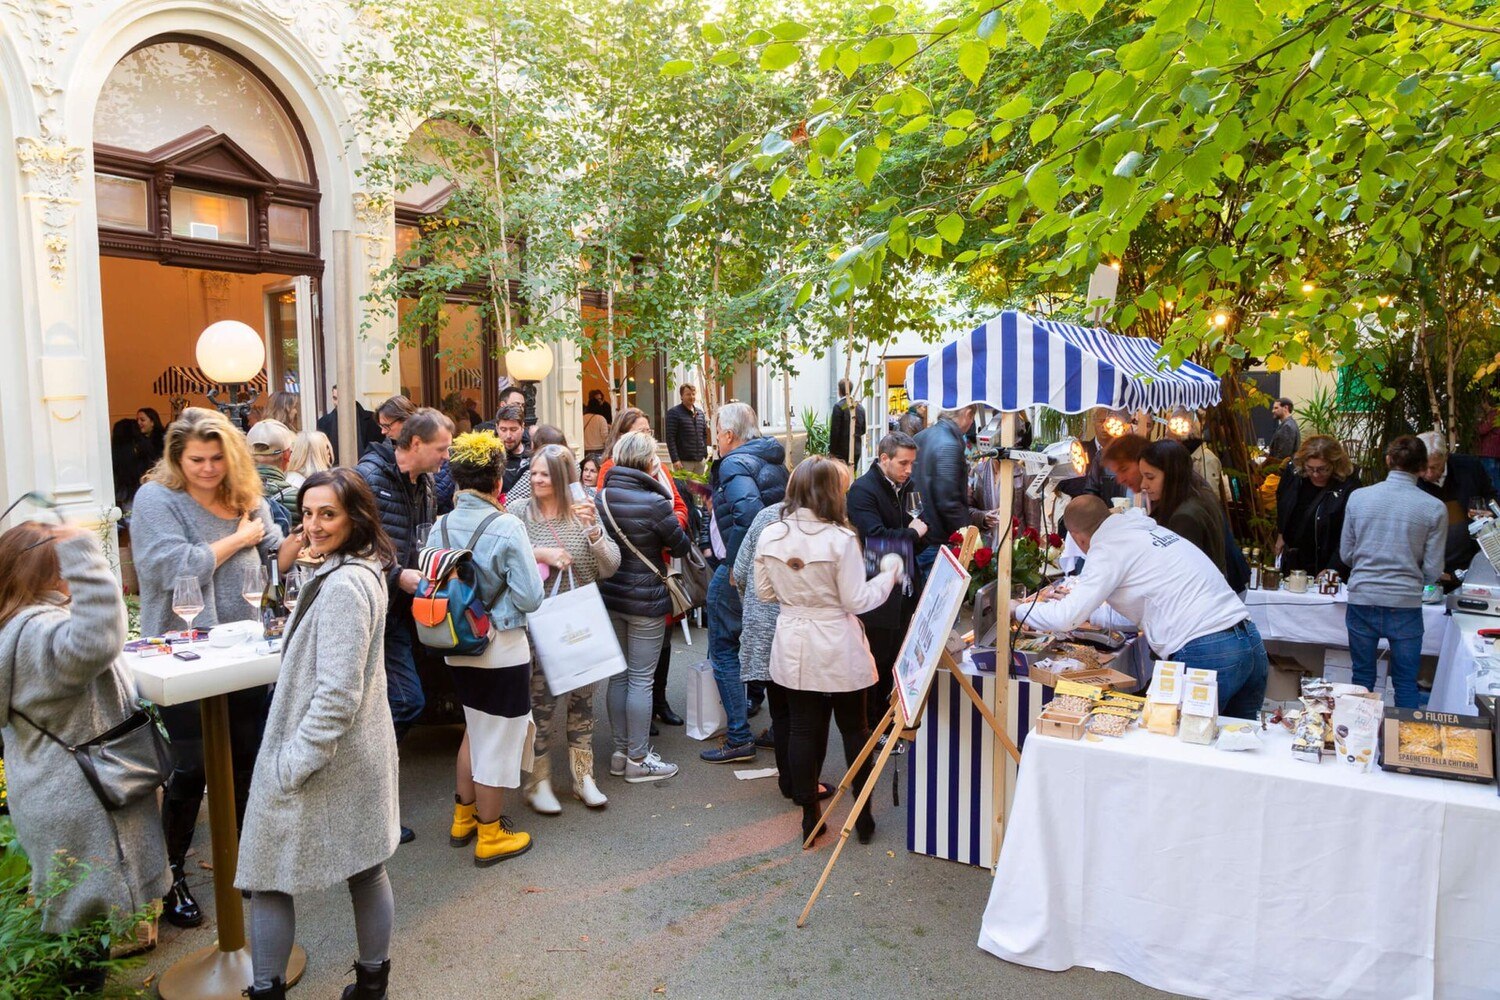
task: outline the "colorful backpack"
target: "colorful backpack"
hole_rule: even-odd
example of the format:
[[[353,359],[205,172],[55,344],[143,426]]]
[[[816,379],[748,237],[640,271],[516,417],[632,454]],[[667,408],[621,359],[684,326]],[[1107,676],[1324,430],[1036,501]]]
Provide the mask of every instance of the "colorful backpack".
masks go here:
[[[413,601],[413,613],[419,641],[432,651],[451,656],[477,656],[483,653],[491,641],[491,623],[486,599],[482,592],[480,571],[474,560],[472,550],[491,523],[501,515],[497,512],[484,518],[465,548],[452,548],[448,538],[446,518],[439,523],[443,546],[425,548],[419,553],[418,568],[422,576]]]

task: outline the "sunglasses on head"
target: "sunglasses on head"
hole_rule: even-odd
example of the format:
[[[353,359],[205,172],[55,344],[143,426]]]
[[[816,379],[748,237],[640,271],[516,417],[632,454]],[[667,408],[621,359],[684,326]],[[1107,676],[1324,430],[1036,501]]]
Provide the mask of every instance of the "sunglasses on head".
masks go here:
[[[32,491],[24,494],[9,505],[0,516],[0,523],[4,522],[15,509],[24,502],[29,502],[38,507],[52,512],[56,518],[59,525],[64,523],[61,516],[56,513],[57,503],[50,497],[38,492]],[[27,551],[52,541],[51,535],[30,544],[23,551]]]

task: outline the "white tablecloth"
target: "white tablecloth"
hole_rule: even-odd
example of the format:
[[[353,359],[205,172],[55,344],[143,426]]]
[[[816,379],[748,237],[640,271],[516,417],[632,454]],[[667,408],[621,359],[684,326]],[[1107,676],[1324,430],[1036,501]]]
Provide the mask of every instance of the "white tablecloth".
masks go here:
[[[1348,637],[1345,619],[1348,591],[1342,587],[1336,597],[1311,592],[1299,594],[1283,589],[1276,591],[1250,590],[1245,593],[1245,602],[1264,640],[1307,643],[1328,647],[1348,648]],[[1450,620],[1444,605],[1423,605],[1424,630],[1423,655],[1439,656]]]
[[[1500,656],[1494,645],[1488,645],[1476,635],[1479,628],[1500,628],[1500,617],[1454,613],[1440,654],[1428,705],[1429,710],[1458,714],[1474,714],[1475,679],[1488,667],[1488,672],[1480,679],[1479,693],[1500,693],[1493,689],[1500,681],[1500,662],[1491,662]]]
[[[1268,733],[1260,750],[1234,754],[1136,730],[1126,737],[1093,743],[1034,735],[1027,743],[1010,821],[979,938],[980,947],[1008,961],[1054,972],[1078,966],[1123,973],[1149,986],[1194,996],[1220,998],[1495,997],[1500,989],[1500,863],[1500,800],[1494,787],[1380,772],[1358,774],[1332,759],[1316,765],[1292,759],[1286,732]]]

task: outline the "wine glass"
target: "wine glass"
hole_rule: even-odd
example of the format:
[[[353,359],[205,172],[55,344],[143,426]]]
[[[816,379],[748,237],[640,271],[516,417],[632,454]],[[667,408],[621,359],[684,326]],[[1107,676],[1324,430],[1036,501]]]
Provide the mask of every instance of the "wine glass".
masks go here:
[[[304,567],[295,564],[286,575],[283,581],[283,595],[282,600],[289,613],[294,612],[299,601],[307,580],[307,573]]]
[[[921,517],[923,507],[921,495],[919,491],[913,489],[906,494],[904,502],[905,512],[913,519]]]
[[[431,532],[434,526],[432,522],[425,522],[417,525],[415,528],[413,537],[416,549],[419,551],[427,547]]]
[[[187,628],[191,629],[193,621],[204,609],[204,600],[198,579],[193,576],[178,576],[174,583],[172,602],[172,611],[185,622]]]
[[[257,609],[264,597],[267,586],[267,576],[264,566],[257,564],[244,570],[242,585],[242,596],[250,606],[252,610]]]

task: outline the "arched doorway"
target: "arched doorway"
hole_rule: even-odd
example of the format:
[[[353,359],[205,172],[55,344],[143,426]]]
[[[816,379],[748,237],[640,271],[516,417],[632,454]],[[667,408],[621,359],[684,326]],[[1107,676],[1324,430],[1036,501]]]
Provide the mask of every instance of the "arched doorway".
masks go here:
[[[254,66],[218,43],[190,36],[162,35],[137,46],[114,66],[100,93],[94,120],[94,181],[99,227],[101,294],[110,421],[112,425],[149,406],[167,420],[184,405],[207,405],[206,382],[197,371],[193,348],[204,326],[223,318],[244,321],[266,336],[268,361],[258,386],[300,391],[308,404],[322,379],[316,286],[324,268],[319,245],[320,193],[308,139],[285,97]]]

